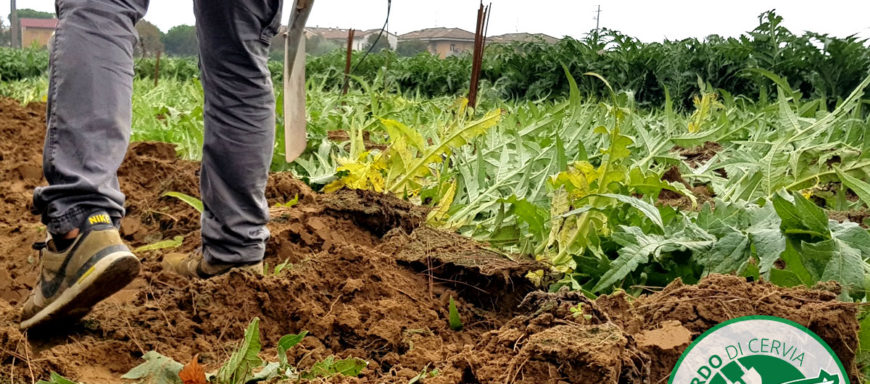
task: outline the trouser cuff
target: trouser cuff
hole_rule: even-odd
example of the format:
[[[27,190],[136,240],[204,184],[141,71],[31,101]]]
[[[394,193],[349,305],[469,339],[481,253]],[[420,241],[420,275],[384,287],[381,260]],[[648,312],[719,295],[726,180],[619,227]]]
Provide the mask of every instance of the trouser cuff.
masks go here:
[[[263,261],[265,250],[264,244],[258,246],[250,247],[246,249],[227,249],[215,244],[203,245],[202,251],[204,260],[210,264],[232,264],[241,265],[254,264]]]
[[[83,207],[81,208],[71,208],[63,215],[56,217],[48,217],[43,214],[42,219],[43,223],[47,226],[47,231],[52,235],[64,235],[77,228],[80,228],[88,216],[99,211],[106,211],[109,215],[115,228],[120,228],[120,220],[122,216],[117,213],[102,208],[92,207]]]
[[[48,232],[53,235],[63,235],[81,226],[81,224],[89,212],[81,208],[71,208],[63,215],[56,217],[47,217],[43,214],[43,222],[47,227]]]

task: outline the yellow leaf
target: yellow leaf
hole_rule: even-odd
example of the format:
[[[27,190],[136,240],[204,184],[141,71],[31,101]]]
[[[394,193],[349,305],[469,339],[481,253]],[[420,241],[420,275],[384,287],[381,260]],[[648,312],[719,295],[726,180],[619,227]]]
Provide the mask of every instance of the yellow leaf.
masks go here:
[[[405,171],[404,173],[396,176],[396,181],[389,186],[389,190],[394,193],[398,193],[407,187],[405,185],[415,178],[424,176],[430,173],[430,166],[437,164],[443,161],[442,156],[449,156],[452,149],[464,145],[469,141],[476,137],[483,135],[500,121],[501,113],[501,109],[496,109],[486,114],[483,118],[453,128],[445,134],[440,143],[431,146],[425,149],[421,157],[414,160]]]
[[[724,108],[724,105],[717,101],[718,96],[714,93],[704,92],[701,98],[694,96],[693,103],[696,109],[691,116],[688,126],[688,131],[691,133],[699,132],[702,128],[703,124],[707,122],[712,116],[715,111]]]
[[[363,152],[356,161],[346,158],[340,158],[336,160],[339,164],[336,170],[340,173],[346,173],[343,177],[325,186],[323,191],[327,193],[333,192],[345,187],[353,189],[371,190],[377,192],[383,192],[385,184],[382,172],[385,168],[386,164],[381,153],[371,158],[368,152]]]
[[[418,131],[408,127],[398,121],[390,119],[382,119],[380,120],[390,137],[390,141],[394,142],[390,145],[402,145],[406,141],[415,148],[422,151],[425,145],[423,137]]]
[[[429,214],[427,220],[430,224],[442,222],[446,219],[450,207],[455,197],[457,186],[457,182],[454,180],[449,186],[433,210]]]

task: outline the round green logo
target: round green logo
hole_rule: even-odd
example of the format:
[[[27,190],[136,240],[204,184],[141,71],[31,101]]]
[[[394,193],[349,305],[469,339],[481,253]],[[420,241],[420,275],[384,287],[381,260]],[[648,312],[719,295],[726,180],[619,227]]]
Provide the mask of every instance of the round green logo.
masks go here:
[[[681,356],[670,376],[669,384],[849,384],[848,376],[837,356],[826,343],[815,334],[801,325],[785,319],[769,316],[748,316],[727,321],[712,328],[696,339]]]

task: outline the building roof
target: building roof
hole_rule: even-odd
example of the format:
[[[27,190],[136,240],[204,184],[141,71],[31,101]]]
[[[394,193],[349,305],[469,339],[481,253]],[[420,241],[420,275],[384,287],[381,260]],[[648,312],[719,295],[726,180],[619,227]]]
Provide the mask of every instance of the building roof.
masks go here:
[[[450,28],[439,27],[435,28],[429,28],[411,32],[399,36],[399,40],[404,40],[445,41],[474,41],[475,36],[474,33],[458,28]]]
[[[333,28],[306,27],[304,30],[306,34],[318,35],[326,39],[347,39],[348,33],[348,29]]]
[[[56,18],[48,19],[26,18],[20,18],[20,24],[22,28],[31,28],[52,29],[56,29],[58,21]]]
[[[552,44],[560,40],[556,38],[542,33],[508,33],[500,35],[488,37],[486,42],[499,43],[526,42],[536,42],[541,41]]]
[[[304,31],[306,34],[313,35],[318,35],[328,40],[346,40],[348,35],[348,29],[340,28],[330,28],[306,27]],[[354,33],[354,38],[357,39],[366,37],[372,34],[376,34],[381,31],[378,27],[377,29],[361,30],[356,30]],[[385,35],[395,35],[387,31],[383,31]]]

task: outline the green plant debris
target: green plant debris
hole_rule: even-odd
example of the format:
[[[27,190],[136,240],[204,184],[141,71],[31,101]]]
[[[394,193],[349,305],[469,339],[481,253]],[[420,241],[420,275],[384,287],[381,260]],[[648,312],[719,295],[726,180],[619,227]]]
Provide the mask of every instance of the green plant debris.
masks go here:
[[[217,383],[222,384],[244,384],[254,376],[253,370],[261,366],[262,360],[258,357],[261,347],[259,332],[259,318],[254,318],[245,331],[244,340],[226,363],[222,365],[217,374],[216,379]]]
[[[141,357],[147,361],[132,369],[122,376],[123,379],[135,380],[139,383],[146,384],[182,384],[178,374],[182,370],[183,365],[168,357],[160,354],[155,351],[149,351]]]
[[[300,377],[304,379],[327,378],[339,375],[354,377],[358,376],[367,365],[368,363],[364,360],[352,357],[350,358],[336,360],[334,356],[330,356],[313,365],[308,371],[303,373]]]
[[[162,196],[172,197],[181,200],[195,209],[201,214],[204,210],[203,204],[201,200],[192,196],[179,192],[174,191],[170,191],[163,194]]]
[[[449,300],[448,312],[448,323],[451,329],[455,331],[459,331],[463,328],[463,324],[459,313],[457,307],[456,303],[452,296],[451,296]]]
[[[174,237],[170,239],[158,241],[150,244],[138,247],[133,250],[134,253],[167,249],[173,249],[178,247],[182,245],[185,236],[178,236]]]

